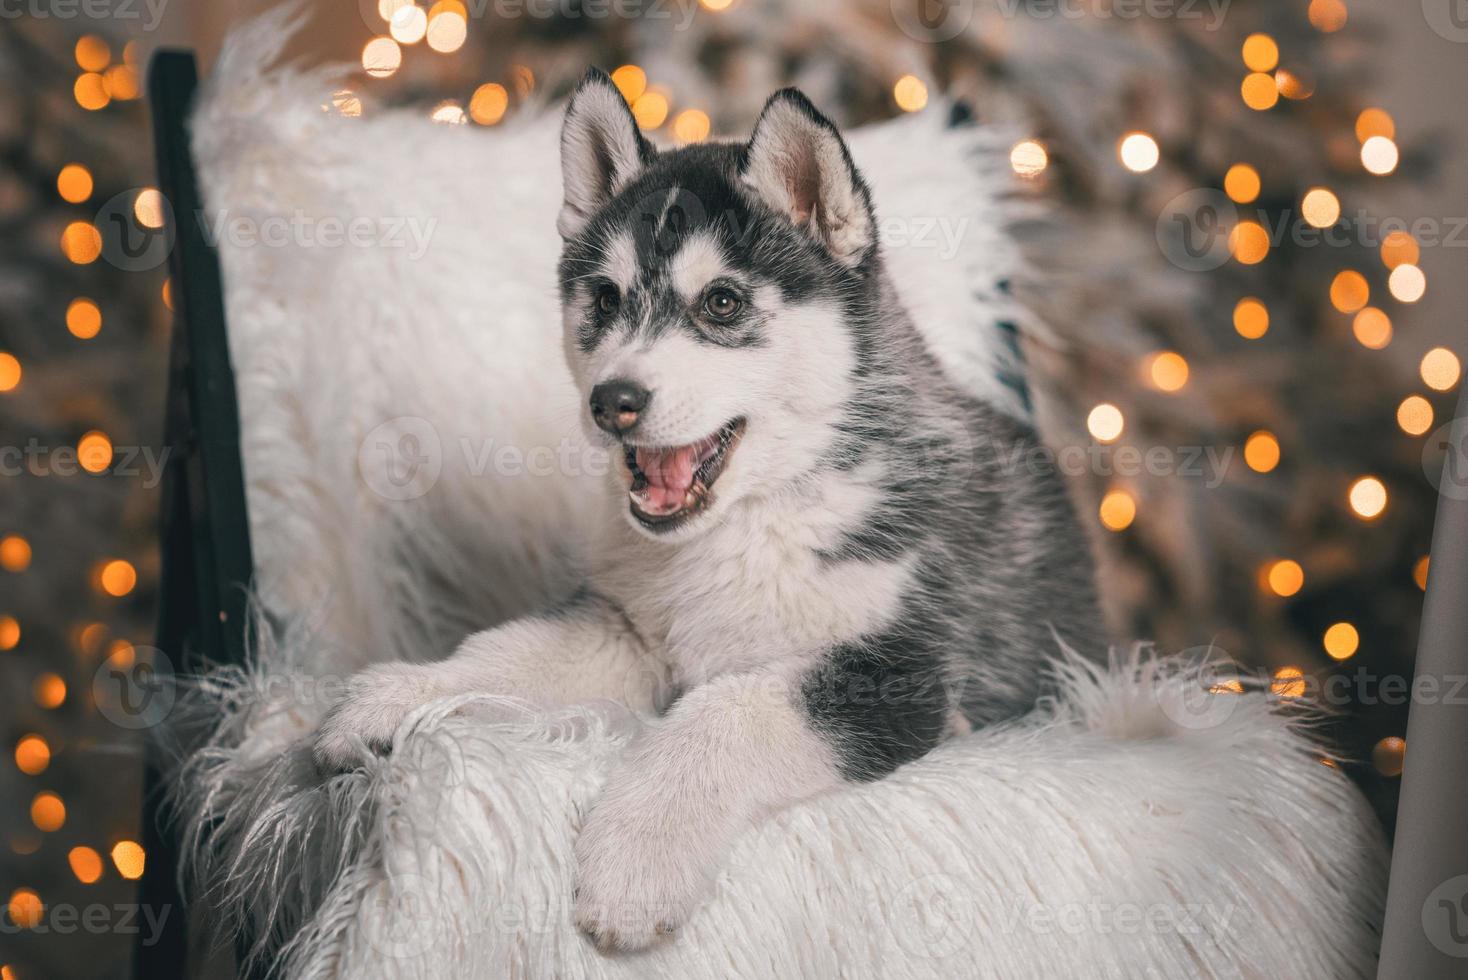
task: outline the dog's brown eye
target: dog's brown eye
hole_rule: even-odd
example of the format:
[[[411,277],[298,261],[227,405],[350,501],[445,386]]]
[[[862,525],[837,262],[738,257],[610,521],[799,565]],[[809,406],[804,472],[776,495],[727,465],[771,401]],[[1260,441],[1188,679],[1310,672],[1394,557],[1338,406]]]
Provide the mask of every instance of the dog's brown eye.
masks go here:
[[[610,286],[605,286],[598,293],[596,299],[596,307],[599,314],[604,317],[608,317],[616,313],[620,307],[620,297],[616,289]]]
[[[709,315],[718,319],[726,319],[736,314],[742,308],[742,302],[733,292],[727,289],[720,288],[710,292],[705,301],[705,308]]]

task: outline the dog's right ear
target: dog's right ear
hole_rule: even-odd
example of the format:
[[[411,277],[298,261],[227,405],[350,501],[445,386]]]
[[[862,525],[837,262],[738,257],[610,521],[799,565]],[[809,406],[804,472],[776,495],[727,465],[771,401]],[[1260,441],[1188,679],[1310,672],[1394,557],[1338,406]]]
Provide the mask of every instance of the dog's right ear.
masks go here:
[[[609,76],[593,67],[580,83],[567,108],[561,138],[564,202],[557,223],[558,231],[565,240],[580,233],[599,208],[630,182],[655,155],[655,150],[643,137],[626,101]]]

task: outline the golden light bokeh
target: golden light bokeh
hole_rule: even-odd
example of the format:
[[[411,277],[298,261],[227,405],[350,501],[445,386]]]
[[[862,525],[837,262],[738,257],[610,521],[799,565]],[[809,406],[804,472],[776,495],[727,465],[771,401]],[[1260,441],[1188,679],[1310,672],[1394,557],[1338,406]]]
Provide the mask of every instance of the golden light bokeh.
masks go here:
[[[33,824],[42,832],[55,832],[64,826],[66,818],[66,808],[60,797],[52,791],[38,793],[31,803],[30,813]]]
[[[36,892],[29,888],[17,888],[12,892],[7,905],[7,914],[12,922],[21,929],[33,929],[41,922],[44,912],[44,906]]]
[[[152,229],[157,229],[163,227],[164,221],[163,198],[159,190],[149,187],[139,191],[134,202],[133,211],[135,219],[141,226]]]
[[[167,309],[173,311],[174,305],[171,282],[171,277],[165,279],[161,288],[161,299]]]
[[[86,72],[77,77],[73,90],[73,95],[79,106],[90,111],[96,111],[106,107],[110,103],[111,98],[102,75],[94,72]]]
[[[1280,597],[1291,597],[1298,593],[1304,585],[1304,572],[1299,563],[1291,559],[1280,559],[1269,563],[1264,567],[1262,581],[1267,590]]]
[[[111,49],[107,42],[97,35],[89,34],[78,39],[74,47],[74,55],[77,65],[86,72],[102,72],[111,61]]]
[[[1392,323],[1388,315],[1377,307],[1366,306],[1355,314],[1352,325],[1353,334],[1358,342],[1369,349],[1377,350],[1385,348],[1391,341],[1393,333]]]
[[[137,575],[134,566],[128,561],[121,559],[112,559],[102,564],[99,568],[97,574],[98,587],[105,593],[114,597],[121,597],[129,594],[136,585]]]
[[[1396,145],[1391,139],[1381,136],[1373,136],[1363,143],[1360,153],[1362,165],[1370,174],[1381,176],[1388,175],[1396,169],[1399,161],[1399,151]]]
[[[478,87],[472,95],[469,106],[469,116],[475,122],[482,125],[495,125],[505,116],[509,103],[508,89],[497,83],[487,83]]]
[[[111,66],[103,75],[103,82],[105,90],[112,99],[124,101],[138,98],[140,94],[139,78],[136,70],[131,66],[124,64]]]
[[[33,699],[38,706],[44,709],[53,710],[65,703],[67,692],[66,683],[58,674],[47,672],[38,676],[32,688]]]
[[[1389,497],[1386,487],[1381,480],[1373,476],[1364,476],[1353,482],[1348,491],[1348,501],[1352,511],[1362,520],[1371,520],[1380,516],[1386,509]]]
[[[24,571],[30,565],[33,555],[31,546],[26,538],[17,534],[12,534],[0,539],[0,567],[7,571],[16,573]]]
[[[1307,99],[1314,94],[1314,86],[1308,77],[1298,72],[1280,68],[1274,75],[1277,88],[1280,94],[1287,99],[1296,100],[1302,100]]]
[[[1242,46],[1242,58],[1245,65],[1253,72],[1270,72],[1277,66],[1279,59],[1278,45],[1270,35],[1263,33],[1256,33],[1248,36]]]
[[[1109,530],[1116,532],[1124,530],[1133,523],[1137,511],[1136,502],[1133,496],[1125,490],[1115,489],[1105,494],[1100,503],[1098,511],[1101,523]]]
[[[1359,650],[1359,632],[1350,622],[1338,622],[1329,627],[1324,633],[1322,643],[1327,655],[1337,661],[1347,660]]]
[[[516,64],[511,67],[511,84],[516,94],[523,98],[528,97],[534,90],[536,82],[534,72],[525,64]]]
[[[104,870],[104,864],[100,854],[92,848],[83,846],[78,846],[71,849],[68,853],[68,863],[73,873],[82,884],[93,884],[101,878]]]
[[[1420,257],[1420,248],[1411,234],[1403,230],[1395,230],[1386,235],[1380,247],[1380,253],[1383,264],[1390,270],[1401,264],[1418,264]]]
[[[63,254],[72,262],[79,265],[90,264],[100,257],[102,246],[101,236],[95,226],[85,221],[73,221],[64,228],[60,243]]]
[[[698,143],[707,139],[711,131],[711,121],[707,113],[697,109],[689,109],[681,112],[673,119],[673,131],[675,138],[684,143]]]
[[[74,336],[80,339],[91,339],[98,334],[102,326],[102,315],[96,303],[87,298],[76,298],[68,306],[65,319],[68,331]]]
[[[0,651],[8,651],[14,649],[19,643],[22,633],[18,620],[13,616],[6,614],[0,616]]]
[[[1315,187],[1308,190],[1302,198],[1301,208],[1302,214],[1307,223],[1316,228],[1329,228],[1339,220],[1341,211],[1340,202],[1336,195],[1325,187]]]
[[[1391,295],[1400,302],[1408,304],[1418,302],[1426,292],[1426,276],[1416,264],[1403,263],[1392,270],[1389,277],[1388,286]]]
[[[1241,222],[1231,230],[1228,239],[1230,251],[1234,259],[1244,265],[1253,265],[1262,262],[1267,256],[1270,249],[1269,237],[1265,228],[1257,222],[1245,220]]]
[[[1381,739],[1373,748],[1372,757],[1374,766],[1381,775],[1388,777],[1399,777],[1404,769],[1406,743],[1404,739],[1394,736]]]
[[[107,660],[108,664],[120,670],[130,669],[136,661],[136,650],[133,644],[124,639],[116,639],[108,646]]]
[[[1012,147],[1010,154],[1010,164],[1014,173],[1021,177],[1032,178],[1043,172],[1048,165],[1049,159],[1045,147],[1036,140],[1023,140]]]
[[[1421,377],[1427,386],[1437,391],[1449,391],[1459,382],[1462,373],[1460,360],[1452,351],[1442,347],[1437,347],[1428,351],[1421,360],[1419,367]]]
[[[1345,3],[1340,0],[1312,0],[1306,12],[1312,26],[1324,33],[1333,33],[1343,28],[1348,21],[1348,11]]]
[[[1244,448],[1245,463],[1253,470],[1260,473],[1269,473],[1277,467],[1281,459],[1281,447],[1274,434],[1266,430],[1258,430],[1247,438]]]
[[[1258,298],[1246,297],[1236,304],[1233,315],[1233,324],[1237,333],[1246,339],[1259,339],[1267,334],[1270,324],[1270,316],[1267,308]]]
[[[1370,290],[1368,282],[1362,274],[1354,270],[1346,269],[1335,275],[1330,287],[1330,300],[1335,309],[1343,313],[1355,313],[1366,306],[1370,297]]]
[[[1378,136],[1393,140],[1396,134],[1394,121],[1389,113],[1382,109],[1373,107],[1365,109],[1358,115],[1355,125],[1355,131],[1358,141],[1364,143],[1370,138]]]
[[[364,70],[371,76],[377,78],[391,77],[402,65],[402,48],[390,37],[377,37],[367,42],[363,49],[361,59]]]
[[[142,877],[145,869],[146,856],[143,848],[136,842],[129,840],[121,840],[111,848],[111,857],[114,865],[123,877],[130,880],[135,880]]]
[[[669,98],[660,91],[653,89],[644,93],[632,105],[633,114],[639,126],[644,129],[655,129],[663,125],[667,118],[670,110]]]
[[[1087,428],[1092,437],[1103,443],[1114,442],[1124,432],[1125,422],[1123,414],[1118,407],[1110,403],[1100,403],[1092,409],[1087,418]]]
[[[611,75],[612,81],[629,104],[633,103],[647,90],[648,80],[645,71],[637,65],[628,64],[618,67]]]
[[[1284,666],[1275,671],[1271,685],[1271,690],[1275,695],[1285,698],[1292,699],[1302,697],[1306,692],[1306,682],[1303,672],[1296,666]]]
[[[393,40],[405,45],[413,45],[423,40],[427,32],[428,20],[426,12],[421,8],[412,4],[406,4],[396,8],[389,21],[389,32]]]
[[[460,49],[467,39],[468,25],[465,16],[456,10],[445,10],[432,15],[429,19],[426,34],[427,45],[433,50],[440,53],[451,53]]]
[[[1147,361],[1147,375],[1152,385],[1163,392],[1176,392],[1185,386],[1189,377],[1189,364],[1180,354],[1169,350],[1152,354]]]
[[[400,9],[404,7],[412,4],[412,0],[378,0],[377,11],[380,17],[385,21],[390,22],[395,13]]]
[[[1237,203],[1244,204],[1251,203],[1258,198],[1261,188],[1261,181],[1257,170],[1249,164],[1239,163],[1230,167],[1224,177],[1224,189],[1229,198]]]
[[[330,108],[345,117],[355,118],[361,116],[363,111],[363,104],[361,99],[352,89],[343,89],[333,92],[330,102]]]
[[[1255,72],[1247,75],[1241,84],[1241,96],[1246,106],[1257,111],[1265,111],[1276,105],[1280,96],[1276,81],[1271,74]]]
[[[1419,436],[1428,432],[1432,427],[1435,415],[1431,403],[1421,395],[1414,394],[1405,398],[1397,407],[1397,421],[1400,428],[1408,435]]]
[[[14,758],[18,769],[24,774],[34,776],[43,773],[50,764],[51,756],[50,748],[44,738],[35,734],[28,734],[18,740],[14,753]]]
[[[921,110],[927,105],[929,96],[926,84],[915,75],[907,74],[898,79],[893,88],[893,97],[899,108],[907,112],[915,112]]]
[[[700,0],[701,4],[707,9],[713,12],[720,12],[732,6],[733,0]]]
[[[454,100],[446,100],[437,104],[430,113],[430,119],[436,123],[451,125],[462,125],[467,123],[468,117],[463,107]]]
[[[1118,156],[1124,166],[1129,170],[1136,173],[1146,173],[1155,168],[1160,160],[1160,150],[1155,140],[1151,135],[1141,132],[1132,132],[1124,136],[1118,143]]]
[[[13,355],[4,351],[0,351],[0,393],[8,392],[19,386],[23,372],[19,360]]]
[[[1413,580],[1420,590],[1426,591],[1428,584],[1428,580],[1430,569],[1430,556],[1422,556],[1415,564],[1413,570]]]
[[[58,194],[68,203],[83,203],[91,197],[94,189],[93,177],[87,167],[73,163],[65,166],[58,172],[57,183]]]
[[[109,438],[101,431],[93,430],[84,434],[78,442],[77,449],[78,462],[85,471],[95,474],[103,472],[110,466],[113,458],[113,447]]]

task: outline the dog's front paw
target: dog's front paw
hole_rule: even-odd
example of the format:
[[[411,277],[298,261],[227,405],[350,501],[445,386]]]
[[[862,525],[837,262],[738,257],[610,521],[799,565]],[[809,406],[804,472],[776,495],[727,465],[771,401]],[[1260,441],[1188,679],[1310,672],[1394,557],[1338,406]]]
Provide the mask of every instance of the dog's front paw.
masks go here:
[[[712,876],[681,841],[657,827],[658,813],[618,813],[616,807],[603,804],[593,810],[576,842],[577,882],[575,901],[575,923],[604,952],[641,950],[672,935],[694,911],[709,888]]]
[[[375,666],[362,671],[350,678],[344,698],[331,708],[314,736],[312,754],[318,770],[325,775],[357,768],[367,759],[366,752],[384,756],[390,749],[394,735],[410,712],[438,696],[425,665],[394,663]]]

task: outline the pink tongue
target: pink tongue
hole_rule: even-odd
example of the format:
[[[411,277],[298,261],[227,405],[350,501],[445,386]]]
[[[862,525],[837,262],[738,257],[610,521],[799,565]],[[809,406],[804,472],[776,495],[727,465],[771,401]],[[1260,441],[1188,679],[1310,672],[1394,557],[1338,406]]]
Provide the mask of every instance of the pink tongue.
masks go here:
[[[639,448],[636,453],[637,465],[646,477],[647,487],[638,493],[640,508],[647,513],[661,515],[673,513],[682,508],[688,492],[692,487],[699,446],[695,444],[671,449],[655,449]]]

